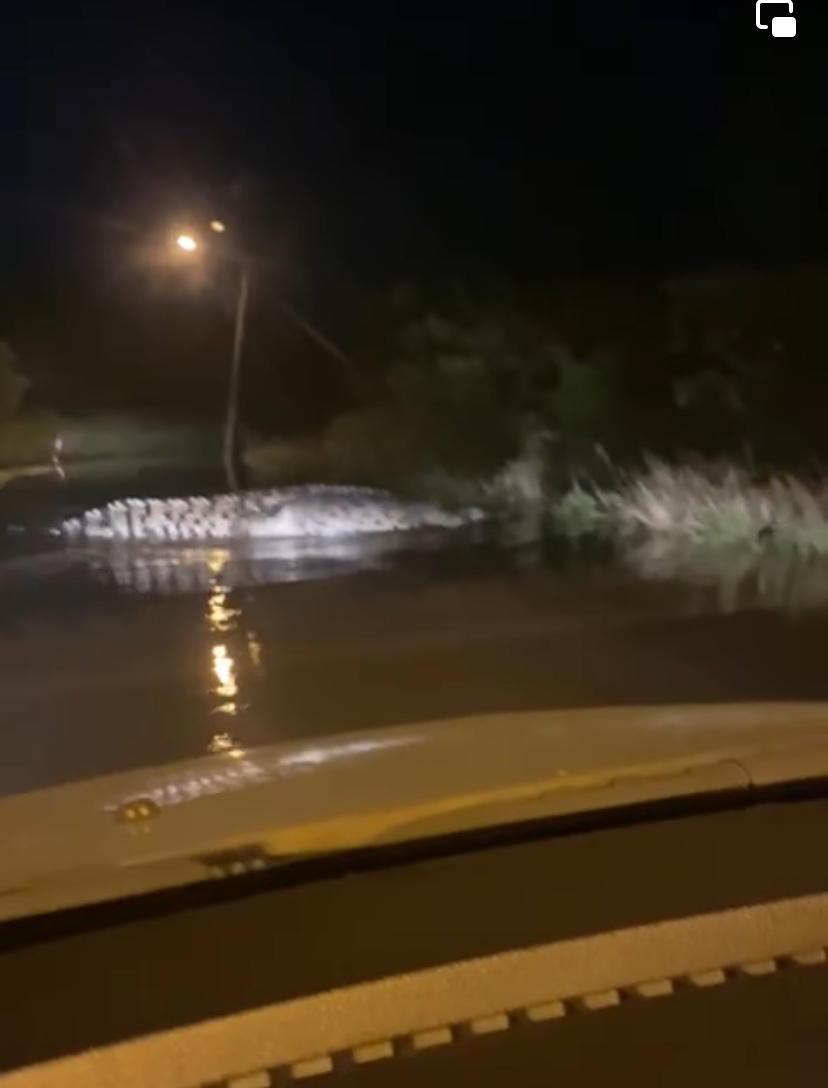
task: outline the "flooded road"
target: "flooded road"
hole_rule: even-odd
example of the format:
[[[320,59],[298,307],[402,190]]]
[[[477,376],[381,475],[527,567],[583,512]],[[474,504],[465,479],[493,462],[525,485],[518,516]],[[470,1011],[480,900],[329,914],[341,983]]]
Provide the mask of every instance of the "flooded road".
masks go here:
[[[0,670],[4,733],[0,792],[9,793],[102,773],[186,758],[236,744],[245,747],[276,741],[472,713],[617,704],[828,698],[825,654],[828,614],[821,606],[787,609],[758,596],[684,578],[651,580],[615,562],[543,556],[536,548],[499,548],[455,537],[394,538],[387,534],[319,549],[290,547],[253,556],[217,548],[199,551],[19,554],[0,563]]]

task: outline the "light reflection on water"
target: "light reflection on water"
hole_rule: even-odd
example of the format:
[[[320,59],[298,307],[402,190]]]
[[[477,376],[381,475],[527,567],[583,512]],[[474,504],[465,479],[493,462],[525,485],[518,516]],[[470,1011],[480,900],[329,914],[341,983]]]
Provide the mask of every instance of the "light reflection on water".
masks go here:
[[[252,554],[249,548],[240,559],[229,548],[188,549],[160,555],[156,549],[124,555],[122,549],[112,548],[108,557],[120,586],[140,592],[160,586],[165,590],[175,583],[174,572],[184,573],[186,585],[205,580],[208,591],[204,616],[210,641],[208,690],[216,701],[213,711],[234,719],[238,732],[219,731],[212,734],[206,746],[207,753],[221,759],[220,766],[158,774],[140,795],[122,797],[107,807],[109,812],[120,813],[136,803],[149,803],[160,808],[304,772],[325,762],[364,757],[387,748],[417,743],[417,737],[351,740],[323,747],[308,744],[274,757],[243,746],[244,712],[252,708],[248,692],[243,692],[241,657],[246,656],[254,674],[262,669],[262,644],[256,632],[245,624],[244,608],[230,601],[231,585],[249,585],[250,564],[259,564],[257,581],[297,581],[306,570],[304,563],[321,558],[358,569],[393,550],[394,541],[384,540],[351,540],[312,542],[269,542]]]
[[[392,555],[406,545],[428,551],[445,543],[445,534],[423,532],[419,534],[387,533],[330,539],[253,540],[228,548],[157,546],[115,543],[85,550],[83,557],[86,565],[99,576],[114,581],[120,588],[133,593],[162,596],[182,593],[209,592],[218,611],[223,607],[223,600],[215,595],[217,573],[221,573],[221,584],[225,591],[243,587],[310,580],[387,567]]]
[[[217,709],[224,713],[235,714],[238,710],[234,699],[238,693],[238,686],[235,673],[235,661],[229,654],[224,644],[217,644],[212,647],[212,670],[217,680],[213,691],[224,700]]]
[[[712,548],[690,543],[677,543],[656,537],[627,549],[624,554],[625,565],[642,581],[679,583],[708,590],[712,596],[711,603],[717,612],[731,613],[757,608],[789,612],[824,609],[828,607],[828,560],[824,557],[804,557],[793,551],[758,545],[753,548],[738,546]]]
[[[210,754],[216,754],[225,753],[232,758],[241,759],[245,757],[245,750],[241,748],[231,734],[225,732],[214,734],[208,744],[207,749]]]
[[[565,592],[596,579],[611,588],[625,587],[633,594],[661,593],[667,612],[731,613],[757,609],[790,612],[828,609],[828,557],[805,557],[768,546],[711,548],[655,537],[645,541],[630,541],[615,550],[605,545],[598,550],[551,538],[517,542],[504,533],[427,531],[368,534],[331,539],[251,540],[228,546],[147,545],[114,543],[66,551],[62,565],[59,555],[50,557],[54,569],[65,568],[67,583],[84,571],[90,590],[154,598],[206,594],[210,628],[218,633],[245,628],[243,617],[228,603],[228,594],[264,586],[326,580],[369,572],[391,578],[412,572],[430,578],[523,574],[557,580]],[[25,559],[0,565],[14,580],[21,598],[26,595]],[[244,631],[245,654],[255,669],[261,665],[261,644],[253,632]],[[31,559],[31,586],[35,585],[38,568],[37,556]]]
[[[208,631],[211,637],[210,660],[210,692],[218,699],[213,712],[235,717],[250,704],[240,704],[239,666],[230,648],[241,641],[255,668],[261,665],[261,646],[255,632],[247,629],[240,640],[238,632],[243,615],[242,609],[227,602],[229,589],[222,580],[230,554],[226,549],[216,549],[209,552],[205,558],[213,583],[207,601],[205,613]],[[244,753],[226,733],[213,735],[208,747],[208,751],[225,751],[234,756]]]
[[[210,594],[207,607],[208,623],[211,630],[221,632],[232,630],[236,625],[235,621],[241,613],[239,609],[230,608],[227,603],[227,589],[222,585],[216,585]]]

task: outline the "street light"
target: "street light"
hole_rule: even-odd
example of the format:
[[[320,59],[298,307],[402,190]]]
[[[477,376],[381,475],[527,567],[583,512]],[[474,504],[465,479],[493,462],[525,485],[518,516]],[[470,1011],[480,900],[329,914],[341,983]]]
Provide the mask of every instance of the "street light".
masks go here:
[[[219,255],[224,259],[237,261],[239,280],[235,314],[235,320],[223,448],[223,460],[230,490],[235,491],[239,490],[236,461],[240,376],[249,288],[249,269],[254,258],[260,268],[263,258],[234,250],[228,251],[220,248]],[[346,368],[352,380],[361,384],[362,380],[352,360],[327,337],[302,316],[282,298],[274,301],[283,314],[319,346]],[[205,248],[195,233],[183,232],[174,237],[175,245],[189,255]],[[223,234],[227,229],[222,221],[213,219],[208,225],[214,233]]]
[[[223,446],[223,461],[230,491],[239,491],[236,457],[238,422],[238,403],[240,380],[241,362],[244,340],[249,284],[249,275],[247,263],[243,258],[237,256],[239,272],[239,284],[235,312],[234,331],[228,392],[227,410]],[[194,235],[189,233],[180,233],[175,240],[175,244],[182,250],[188,253],[192,253],[199,249],[199,244]],[[226,227],[220,220],[213,220],[209,225],[215,233],[224,233]]]

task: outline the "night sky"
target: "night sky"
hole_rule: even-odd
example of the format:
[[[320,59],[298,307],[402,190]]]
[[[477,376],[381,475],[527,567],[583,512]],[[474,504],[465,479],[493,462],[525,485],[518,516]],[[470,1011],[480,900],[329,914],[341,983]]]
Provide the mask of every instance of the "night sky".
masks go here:
[[[799,37],[783,41],[754,29],[752,0],[648,0],[641,2],[510,3],[503,5],[349,0],[219,4],[200,4],[27,6],[8,22],[0,114],[4,134],[4,320],[14,328],[30,299],[77,284],[130,283],[129,247],[184,214],[220,215],[252,246],[274,258],[283,287],[310,307],[354,285],[463,279],[535,284],[570,274],[674,274],[720,266],[822,259],[828,244],[828,89],[824,60],[828,26],[816,3],[797,0]]]

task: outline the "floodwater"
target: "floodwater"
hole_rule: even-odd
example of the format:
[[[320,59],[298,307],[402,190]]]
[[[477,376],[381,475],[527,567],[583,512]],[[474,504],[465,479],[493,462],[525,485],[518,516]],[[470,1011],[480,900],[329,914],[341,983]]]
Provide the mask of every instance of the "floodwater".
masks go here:
[[[431,533],[356,538],[317,545],[297,541],[254,551],[179,547],[68,549],[41,536],[15,538],[0,560],[0,664],[4,753],[0,763],[0,793],[16,792],[96,774],[167,762],[226,748],[482,712],[645,703],[828,698],[825,651],[828,628],[828,570],[772,557],[757,564],[738,557],[716,570],[685,556],[638,554],[623,560],[506,535]]]

